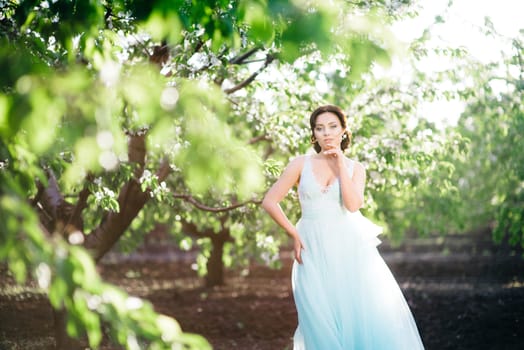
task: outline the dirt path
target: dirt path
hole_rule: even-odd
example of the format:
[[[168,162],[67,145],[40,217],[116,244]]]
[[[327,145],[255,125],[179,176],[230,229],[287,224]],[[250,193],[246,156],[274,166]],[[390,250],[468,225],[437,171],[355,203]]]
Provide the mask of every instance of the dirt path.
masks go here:
[[[508,248],[495,246],[484,236],[452,236],[445,239],[408,240],[401,248],[393,249],[386,242],[379,248],[397,279],[415,316],[422,337],[427,350],[464,349],[524,349],[524,262],[518,253],[512,255]],[[151,300],[157,311],[173,316],[178,319],[184,330],[202,334],[211,342],[215,349],[252,349],[257,350],[291,349],[291,338],[297,321],[289,281],[291,260],[288,254],[283,257],[284,269],[276,271],[260,266],[252,266],[249,271],[228,272],[226,285],[206,290],[190,267],[190,258],[183,259],[166,251],[164,256],[155,253],[153,260],[147,253],[123,260],[114,255],[101,266],[101,272],[106,280],[121,286],[131,293]],[[29,291],[17,294],[3,284],[0,294],[0,349],[46,349],[52,346],[51,330],[52,320],[49,304],[43,295]],[[105,346],[109,350],[115,347]]]

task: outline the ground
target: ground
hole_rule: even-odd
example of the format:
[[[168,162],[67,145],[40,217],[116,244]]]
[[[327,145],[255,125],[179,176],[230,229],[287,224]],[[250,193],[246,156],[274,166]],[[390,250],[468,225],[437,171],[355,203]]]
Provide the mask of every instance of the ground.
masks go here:
[[[410,238],[401,247],[393,248],[386,240],[379,248],[401,287],[414,315],[426,350],[461,349],[524,349],[524,262],[521,251],[514,251],[505,245],[498,246],[491,243],[488,231],[465,235],[452,235],[419,239]],[[151,300],[157,311],[175,317],[180,323],[184,330],[204,335],[216,349],[250,349],[257,350],[291,349],[291,338],[296,325],[296,316],[289,282],[291,261],[290,254],[283,254],[284,267],[280,270],[273,270],[255,264],[248,269],[227,272],[226,285],[209,289],[203,287],[202,281],[191,268],[191,257],[181,255],[175,251],[150,244],[131,256],[110,254],[100,266],[100,271],[106,280],[122,287],[130,293]],[[44,295],[26,287],[17,292],[4,270],[0,284],[0,349],[51,349],[54,343],[52,336],[52,316],[49,304]],[[103,349],[119,349],[106,343]]]

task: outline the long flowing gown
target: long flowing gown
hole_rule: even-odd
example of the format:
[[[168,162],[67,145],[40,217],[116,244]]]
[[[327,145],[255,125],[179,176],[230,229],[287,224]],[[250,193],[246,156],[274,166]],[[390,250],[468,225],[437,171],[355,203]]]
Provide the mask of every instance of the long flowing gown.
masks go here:
[[[335,180],[328,188],[321,188],[313,172],[310,156],[306,156],[298,189],[302,215],[296,226],[305,248],[301,253],[303,264],[298,264],[295,260],[292,271],[292,288],[298,315],[298,325],[294,337],[294,350],[409,350],[424,349],[414,318],[396,281],[376,248],[380,241],[377,237],[383,230],[363,216],[359,211],[353,213],[346,210],[342,203],[339,180]],[[354,161],[349,161],[348,169],[351,176],[353,171]]]

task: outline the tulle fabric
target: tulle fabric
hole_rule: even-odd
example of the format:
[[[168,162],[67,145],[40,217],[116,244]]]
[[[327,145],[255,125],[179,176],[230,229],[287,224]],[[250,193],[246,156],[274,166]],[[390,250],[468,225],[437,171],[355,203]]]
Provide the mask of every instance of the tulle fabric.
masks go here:
[[[311,167],[311,161],[308,156],[303,167],[299,188],[299,195],[302,208],[302,217],[296,225],[305,248],[302,252],[303,264],[294,263],[292,271],[292,287],[298,315],[298,326],[294,336],[294,350],[366,350],[370,349],[405,350],[424,349],[412,314],[396,281],[376,248],[380,241],[377,237],[383,230],[363,216],[360,212],[351,213],[342,206],[338,181],[326,190],[319,187]],[[353,167],[352,161],[349,166],[352,173]]]

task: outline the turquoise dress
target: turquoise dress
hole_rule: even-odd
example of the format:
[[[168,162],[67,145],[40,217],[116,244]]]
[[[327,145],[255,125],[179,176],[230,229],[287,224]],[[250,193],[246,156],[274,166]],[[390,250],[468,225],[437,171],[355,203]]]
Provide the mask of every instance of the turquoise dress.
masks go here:
[[[294,337],[294,350],[414,350],[423,348],[417,327],[410,310],[398,285],[376,247],[381,241],[376,237],[381,233],[382,229],[363,216],[359,211],[351,213],[343,206],[338,178],[327,188],[321,188],[312,170],[310,156],[306,156],[300,179],[298,190],[302,213],[297,228],[305,249],[301,252],[303,264],[294,263],[292,271],[292,287],[298,315],[298,325]],[[351,176],[353,172],[354,162],[350,161],[348,167]]]

